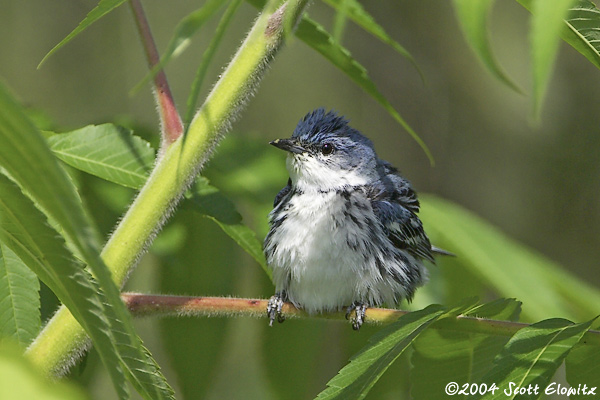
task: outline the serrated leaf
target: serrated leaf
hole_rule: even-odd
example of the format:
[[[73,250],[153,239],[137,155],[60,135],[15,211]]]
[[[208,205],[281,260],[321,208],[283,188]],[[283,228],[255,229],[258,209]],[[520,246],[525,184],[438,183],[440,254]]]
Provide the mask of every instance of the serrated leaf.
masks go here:
[[[494,382],[500,389],[493,393],[489,393],[480,398],[488,400],[492,399],[537,398],[548,385],[555,372],[569,352],[581,339],[585,333],[589,330],[593,320],[575,325],[570,321],[562,319],[550,319],[542,321],[519,330],[508,342],[500,354],[494,361],[493,368],[480,380],[489,384]],[[539,387],[538,394],[519,394],[514,391],[514,387],[531,387]]]
[[[66,382],[52,382],[36,370],[32,364],[22,355],[22,351],[16,346],[11,346],[6,343],[0,343],[0,399],[7,400],[21,400],[25,399],[46,400],[84,400],[88,398],[83,392],[75,386]]]
[[[48,138],[48,142],[55,155],[70,166],[107,180],[127,187],[138,188],[144,184],[154,163],[154,150],[148,142],[132,134],[130,130],[110,124],[88,126],[71,132],[54,135]]]
[[[55,52],[69,42],[92,24],[125,2],[125,0],[100,0],[97,6],[88,13],[84,20],[80,22],[78,26],[66,37],[49,51],[39,63],[38,68]]]
[[[4,87],[0,85],[0,140],[3,144],[0,148],[0,166],[21,188],[51,220],[62,228],[60,232],[77,250],[85,262],[91,269],[101,288],[103,314],[108,317],[115,339],[121,364],[131,383],[146,398],[158,399],[172,398],[172,391],[153,360],[143,346],[133,326],[131,317],[120,297],[120,291],[112,280],[111,274],[101,258],[90,222],[73,185],[51,152],[44,138],[23,112],[21,108],[8,94]],[[111,375],[122,398],[127,395],[121,382],[121,373]],[[118,364],[106,362],[106,366],[109,371],[117,370]],[[107,350],[103,360],[113,356]],[[34,238],[38,232],[32,230],[31,234]],[[81,304],[73,301],[71,307]],[[54,283],[61,286],[62,280]],[[17,253],[15,246],[10,248]],[[22,254],[16,253],[25,261]]]
[[[137,92],[143,86],[149,82],[160,70],[164,68],[171,59],[182,53],[191,42],[191,38],[214,14],[225,2],[221,0],[207,0],[203,6],[184,17],[177,25],[167,47],[160,60],[134,88],[131,92]]]
[[[325,2],[338,10],[343,9],[345,16],[361,27],[367,32],[392,48],[399,54],[408,59],[415,67],[423,79],[423,76],[413,56],[409,53],[407,49],[391,38],[382,26],[378,24],[375,20],[363,7],[357,0],[325,0]]]
[[[106,366],[120,398],[128,398],[125,378],[111,332],[110,323],[106,317],[98,289],[83,266],[77,263],[56,231],[47,224],[46,219],[27,197],[23,195],[17,186],[0,173],[0,191],[3,195],[0,199],[0,240],[16,254],[59,298],[69,309],[91,337],[101,358]]]
[[[570,9],[566,22],[567,28],[561,30],[560,34],[563,40],[564,40],[589,60],[594,65],[600,69],[600,31],[598,28],[600,25],[600,10],[596,7],[594,3],[588,0],[578,0],[574,6]],[[532,0],[517,0],[522,6],[531,11],[532,7]]]
[[[530,319],[538,320],[554,316],[573,318],[589,318],[597,313],[596,304],[600,304],[600,291],[587,283],[579,280],[548,259],[513,240],[489,223],[454,203],[429,195],[420,195],[422,206],[420,215],[428,232],[438,245],[456,254],[457,258],[445,261],[460,263],[479,279],[504,297],[514,297],[523,302],[523,315]]]
[[[14,252],[0,241],[0,342],[5,338],[10,338],[26,348],[39,332],[41,324],[40,315],[39,281],[37,277],[21,260]]]
[[[585,0],[579,0],[570,10],[566,23],[568,28],[561,31],[561,37],[574,48],[583,55],[598,68],[600,68],[600,11],[591,1]]]
[[[321,400],[328,399],[363,399],[375,383],[387,369],[408,346],[432,323],[445,313],[440,305],[432,305],[424,309],[401,316],[397,321],[381,330],[370,339],[369,344],[358,353],[352,357],[350,363],[341,369],[335,377],[328,382],[328,387],[318,395],[317,399]]]
[[[200,176],[196,180],[193,186],[186,195],[193,205],[193,209],[201,213],[216,222],[221,228],[228,235],[250,255],[259,263],[267,275],[271,278],[271,270],[267,267],[262,248],[262,243],[256,238],[256,234],[247,226],[242,223],[242,218],[235,208],[234,204],[221,193],[218,189],[211,185],[205,177]]]
[[[576,400],[589,399],[590,395],[583,392],[584,387],[588,392],[591,388],[595,388],[596,397],[600,394],[600,346],[581,344],[571,350],[567,357],[565,362],[566,366],[566,378],[571,387],[577,389],[581,388],[582,390],[575,394],[569,396],[570,400]]]
[[[569,8],[573,5],[574,0],[533,0],[532,7],[532,17],[530,37],[532,56],[532,64],[534,115],[538,115],[541,109],[543,100],[547,89],[548,83],[555,60],[558,49],[560,34],[564,27],[564,21],[567,16]]]
[[[485,66],[492,75],[512,89],[522,94],[522,91],[504,71],[495,58],[489,41],[487,23],[488,15],[495,0],[453,0],[454,8],[463,33],[469,45]]]
[[[456,382],[460,384],[476,382],[490,369],[493,360],[507,342],[508,338],[474,333],[435,329],[428,329],[415,340],[413,347],[411,377],[411,396],[416,399],[446,399],[445,386],[450,382]],[[476,316],[481,318],[500,319],[514,318],[520,309],[520,303],[512,299],[501,299],[471,308],[463,315]]]

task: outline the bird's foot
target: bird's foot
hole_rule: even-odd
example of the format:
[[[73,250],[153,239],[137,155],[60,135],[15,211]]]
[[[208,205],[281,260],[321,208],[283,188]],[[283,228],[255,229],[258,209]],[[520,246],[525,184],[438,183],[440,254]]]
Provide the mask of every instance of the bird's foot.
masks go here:
[[[366,312],[367,306],[360,302],[355,302],[347,308],[346,319],[349,319],[353,312],[354,316],[351,321],[353,330],[359,330],[363,323],[366,317]]]
[[[285,318],[282,313],[282,309],[284,302],[282,295],[279,293],[277,293],[269,299],[266,311],[267,311],[267,315],[269,319],[269,326],[272,326],[275,319],[280,323],[284,322]]]

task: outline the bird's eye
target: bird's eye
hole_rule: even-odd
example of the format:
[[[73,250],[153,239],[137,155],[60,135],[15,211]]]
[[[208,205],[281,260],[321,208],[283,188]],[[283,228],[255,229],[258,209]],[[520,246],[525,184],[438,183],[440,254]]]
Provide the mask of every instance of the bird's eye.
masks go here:
[[[323,155],[329,155],[334,151],[334,147],[333,145],[329,143],[326,143],[322,146],[321,151]]]

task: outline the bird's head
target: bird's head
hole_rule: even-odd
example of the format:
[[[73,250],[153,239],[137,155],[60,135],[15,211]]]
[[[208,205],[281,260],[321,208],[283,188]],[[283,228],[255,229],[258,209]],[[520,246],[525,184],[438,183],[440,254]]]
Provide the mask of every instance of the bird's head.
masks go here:
[[[270,144],[288,152],[287,165],[293,185],[303,190],[317,190],[326,191],[338,189],[347,186],[363,185],[372,181],[377,178],[377,157],[371,141],[356,130],[350,127],[347,120],[332,111],[328,112],[320,108],[308,114],[299,122],[291,138],[274,140]]]

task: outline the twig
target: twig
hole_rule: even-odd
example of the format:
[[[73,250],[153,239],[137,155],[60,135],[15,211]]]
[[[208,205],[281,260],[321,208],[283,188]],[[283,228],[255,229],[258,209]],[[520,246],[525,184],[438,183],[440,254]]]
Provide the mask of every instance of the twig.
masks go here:
[[[162,68],[154,75],[154,93],[157,104],[161,122],[162,144],[161,149],[173,142],[183,133],[183,124],[175,104],[167,79],[165,72]],[[130,5],[133,12],[150,70],[159,63],[160,59],[148,22],[141,4],[140,0],[130,0]]]
[[[237,316],[245,316],[255,318],[266,317],[266,309],[268,300],[256,299],[221,297],[208,297],[157,295],[151,295],[135,293],[123,293],[122,298],[134,316],[224,316],[228,317]],[[433,329],[440,329],[500,336],[512,336],[519,330],[530,325],[526,323],[488,319],[462,315],[455,318],[446,318],[433,325]],[[409,313],[409,311],[381,308],[367,308],[365,323],[380,324],[387,324],[395,321],[400,317]],[[310,315],[286,302],[282,310],[286,318],[306,318],[310,317],[345,320],[345,312]],[[600,345],[600,331],[591,330],[586,333],[581,342],[583,344]]]

